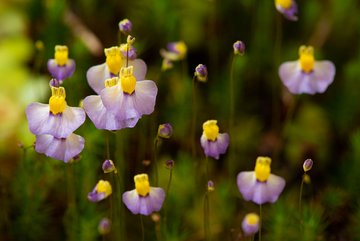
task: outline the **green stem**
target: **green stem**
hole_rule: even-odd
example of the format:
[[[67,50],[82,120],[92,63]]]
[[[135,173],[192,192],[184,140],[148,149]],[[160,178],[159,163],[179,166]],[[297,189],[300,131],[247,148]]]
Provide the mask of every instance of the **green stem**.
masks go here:
[[[194,76],[192,80],[192,113],[191,132],[191,137],[192,149],[191,147],[192,152],[192,156],[193,160],[195,159],[196,151],[195,132],[197,115],[196,96],[196,77]]]
[[[234,77],[233,78],[234,73],[235,57],[237,56],[232,55],[231,64],[230,74],[229,89],[230,106],[230,110],[229,127],[230,133],[232,133],[232,131],[234,123],[234,112],[235,108],[234,97],[234,92],[235,88]]]
[[[110,139],[109,141],[110,137],[110,132],[108,131],[106,131],[105,143],[106,149],[106,159],[110,160]]]
[[[157,158],[157,151],[158,147],[159,139],[160,138],[156,137],[154,143],[154,152],[153,157],[154,155],[153,159],[154,158],[153,162],[155,177],[155,186],[158,186],[158,175],[159,177],[158,173]]]
[[[145,233],[143,219],[141,213],[140,215],[140,222],[142,235],[142,239],[140,240],[144,241],[145,239]]]
[[[262,204],[260,204],[259,207],[260,220],[259,235],[259,241],[261,241],[262,235],[262,225],[263,221],[262,214]]]
[[[70,162],[67,166],[67,181],[68,201],[68,208],[70,227],[70,235],[69,240],[76,240],[78,223],[77,211],[76,202],[75,181],[74,180],[74,164]]]
[[[302,180],[300,187],[299,198],[298,206],[299,205],[300,222],[301,227],[302,225],[302,197],[304,182],[304,177],[303,175]]]
[[[204,198],[204,228],[205,240],[208,241],[210,240],[210,233],[209,216],[209,206],[208,191],[206,191]]]

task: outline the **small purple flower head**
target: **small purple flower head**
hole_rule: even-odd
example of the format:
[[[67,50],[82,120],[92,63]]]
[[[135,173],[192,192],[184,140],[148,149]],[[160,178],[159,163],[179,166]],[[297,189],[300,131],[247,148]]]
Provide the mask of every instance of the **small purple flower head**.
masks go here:
[[[279,75],[281,80],[291,93],[296,94],[300,94],[304,93],[308,94],[323,93],[332,82],[333,82],[335,74],[335,67],[333,63],[327,60],[323,61],[315,61],[313,51],[313,47],[309,46],[301,46],[299,50],[299,60],[295,61],[291,61],[283,63],[279,68]]]
[[[112,194],[112,188],[110,182],[102,180],[100,180],[96,185],[93,190],[89,193],[88,194],[88,200],[92,202],[98,202],[106,198],[110,195]]]
[[[275,0],[275,5],[277,10],[287,19],[291,21],[297,21],[298,19],[297,15],[298,9],[297,5],[295,1],[296,0]]]
[[[163,49],[160,50],[160,53],[163,58],[172,61],[177,61],[181,60],[185,58],[187,53],[187,48],[186,44],[182,41],[176,41],[178,42],[174,42],[168,43],[167,48],[167,50]]]
[[[275,203],[283,190],[285,186],[285,180],[281,177],[271,174],[270,163],[271,165],[271,159],[268,157],[258,157],[256,161],[255,170],[256,171],[240,172],[237,177],[237,184],[238,188],[244,199],[248,201],[252,201],[259,205],[268,202]]]
[[[75,62],[73,59],[69,59],[68,56],[68,47],[66,46],[60,45],[56,45],[55,48],[55,52],[54,59],[50,59],[47,64],[48,70],[52,76],[54,78],[58,80],[62,83],[64,79],[68,78],[72,76],[75,70]]]
[[[120,21],[118,25],[119,25],[119,28],[120,32],[121,32],[126,35],[130,34],[132,30],[132,23],[131,21],[127,19],[124,19]]]
[[[307,172],[311,170],[313,165],[313,163],[312,159],[306,159],[303,164],[303,168],[304,172]]]
[[[104,161],[102,165],[102,170],[103,168],[104,173],[108,173],[112,172],[117,173],[117,170],[112,160],[111,160],[108,159]]]
[[[207,189],[210,193],[211,192],[215,190],[215,185],[213,181],[211,180],[209,180],[207,184]]]
[[[68,137],[64,138],[57,138],[51,135],[46,134],[38,135],[36,137],[35,145],[35,149],[38,153],[42,153],[49,157],[59,160],[61,160],[67,163],[78,156],[81,152],[83,150],[85,141],[83,137],[71,133]]]
[[[57,138],[65,138],[67,137],[84,123],[86,117],[85,113],[83,109],[78,107],[69,107],[65,100],[66,95],[64,87],[51,87],[52,95],[49,100],[49,104],[43,104],[35,102],[27,106],[26,110],[26,114],[28,121],[30,131],[35,135],[39,135],[48,134],[53,136]]]
[[[220,154],[224,154],[226,151],[228,147],[229,143],[229,135],[226,133],[219,133],[219,128],[216,120],[209,120],[203,123],[203,133],[200,139],[201,145],[204,151],[206,156],[209,156],[214,158],[215,159],[219,159]]]
[[[202,82],[206,82],[207,80],[208,74],[207,67],[205,66],[206,65],[200,64],[195,68],[195,72],[194,74],[196,77],[198,81]]]
[[[173,132],[173,128],[172,128],[171,124],[167,123],[163,124],[160,124],[158,128],[158,135],[157,133],[158,137],[159,137],[167,139],[171,137]]]
[[[102,218],[99,223],[98,226],[98,230],[101,235],[105,235],[109,233],[110,233],[111,229],[111,223],[110,219],[106,218]]]
[[[147,174],[139,174],[134,177],[135,185],[135,189],[130,191],[124,192],[122,196],[122,200],[129,210],[134,214],[150,215],[152,213],[160,210],[164,201],[165,197],[165,191],[161,188],[155,187],[151,187],[149,183],[148,176]]]
[[[245,45],[242,41],[238,40],[239,41],[236,41],[233,45],[234,54],[237,55],[241,55],[241,56],[245,54]]]
[[[174,167],[175,163],[173,160],[167,160],[165,163],[165,167],[168,169],[172,169]]]
[[[127,44],[121,44],[120,46],[120,50],[123,58],[126,59],[128,57],[129,60],[135,60],[137,57],[137,51],[133,45],[130,45],[130,46]]]
[[[260,217],[255,213],[248,213],[244,218],[242,222],[242,229],[245,235],[248,236],[253,235],[258,232],[260,223]]]

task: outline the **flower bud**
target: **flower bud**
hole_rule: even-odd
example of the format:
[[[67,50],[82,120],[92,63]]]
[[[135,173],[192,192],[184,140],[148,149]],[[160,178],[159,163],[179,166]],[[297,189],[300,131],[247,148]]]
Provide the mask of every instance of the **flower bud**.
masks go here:
[[[313,162],[312,159],[309,159],[305,160],[303,164],[303,168],[304,172],[309,172],[307,171],[311,170],[312,166],[313,166]]]
[[[210,180],[209,180],[207,184],[207,189],[210,193],[211,192],[215,190],[214,182]]]
[[[233,45],[234,53],[236,55],[242,55],[240,56],[244,55],[245,51],[245,44],[241,41],[240,40],[236,41]]]
[[[118,25],[119,25],[119,28],[120,32],[121,32],[126,35],[130,34],[132,30],[132,23],[131,21],[127,19],[124,19],[120,21]]]
[[[104,235],[109,233],[111,229],[111,222],[108,218],[105,218],[101,219],[98,225],[98,230],[101,235]]]
[[[205,65],[201,64],[200,64],[195,68],[195,72],[194,74],[196,77],[198,81],[202,82],[206,82],[207,80],[208,73],[207,68]]]
[[[109,173],[114,171],[114,173],[118,173],[117,172],[116,168],[112,160],[108,160],[108,159],[104,161],[102,165],[102,170],[103,168],[104,173]]]
[[[255,213],[248,213],[244,218],[242,222],[242,228],[245,234],[245,235],[249,236],[254,234],[258,232],[259,228],[260,221],[260,217]]]
[[[174,167],[174,161],[172,160],[167,160],[165,164],[166,168],[171,169]]]
[[[173,130],[171,124],[167,123],[159,125],[158,130],[158,137],[165,138],[167,139],[170,138],[173,132]]]

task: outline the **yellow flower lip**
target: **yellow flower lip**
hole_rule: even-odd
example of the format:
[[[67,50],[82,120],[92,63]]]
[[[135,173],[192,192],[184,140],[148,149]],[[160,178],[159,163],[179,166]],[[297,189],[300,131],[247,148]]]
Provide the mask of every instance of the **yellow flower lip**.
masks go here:
[[[112,77],[114,78],[106,79],[104,82],[104,84],[106,88],[109,88],[116,85],[117,83],[118,85],[119,79],[118,77]]]
[[[209,120],[203,123],[203,133],[206,138],[207,139],[211,141],[216,141],[217,138],[219,134],[219,128],[217,124],[217,120]]]
[[[285,9],[289,9],[292,5],[292,0],[275,0],[275,4],[279,6],[280,6]]]
[[[135,188],[135,189],[139,195],[144,197],[148,195],[150,191],[150,186],[147,174],[139,174],[134,176]]]
[[[108,181],[100,180],[97,185],[96,187],[96,191],[99,193],[105,193],[105,196],[109,196],[112,192],[112,188],[110,183]]]
[[[116,46],[113,47],[104,49],[104,51],[106,58],[106,63],[108,67],[110,72],[115,75],[118,75],[120,70],[122,66],[122,57],[120,47]]]
[[[261,156],[257,158],[255,168],[255,175],[257,180],[263,182],[267,181],[268,177],[269,178],[271,171],[270,165],[271,163],[271,158],[267,157],[261,157]]]
[[[313,71],[315,59],[314,58],[314,50],[312,46],[308,46],[302,45],[299,49],[299,60],[302,71],[306,73],[311,73],[309,72]]]
[[[66,93],[64,87],[51,87],[52,95],[49,100],[49,104],[50,112],[54,115],[60,114],[63,113],[67,105],[65,100],[66,96]]]
[[[54,58],[57,64],[57,65],[62,66],[66,65],[66,64],[68,61],[68,47],[64,45],[56,45],[55,48]]]
[[[136,83],[136,79],[133,74],[133,66],[128,66],[130,67],[125,67],[121,69],[120,76],[120,81],[122,89],[124,92],[131,95],[135,90]]]
[[[245,218],[247,224],[250,225],[255,225],[259,224],[259,220],[260,220],[259,216],[255,213],[250,213],[246,215]]]

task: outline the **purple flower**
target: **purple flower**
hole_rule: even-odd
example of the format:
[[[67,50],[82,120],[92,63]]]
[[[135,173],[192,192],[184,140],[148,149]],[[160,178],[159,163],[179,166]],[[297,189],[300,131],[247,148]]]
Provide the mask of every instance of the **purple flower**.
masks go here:
[[[245,45],[242,41],[238,40],[239,41],[236,41],[233,45],[234,54],[237,55],[244,55],[245,51]]]
[[[54,59],[52,59],[48,60],[47,64],[48,70],[52,76],[54,78],[60,81],[60,85],[63,81],[63,80],[72,76],[75,70],[76,65],[74,60],[68,58],[68,46],[56,45],[55,48],[55,52]]]
[[[88,193],[88,200],[92,202],[98,202],[106,198],[110,195],[112,194],[112,189],[111,185],[108,181],[100,180],[96,185],[92,191],[93,192]]]
[[[105,235],[109,233],[111,230],[111,223],[110,219],[106,218],[102,218],[99,223],[98,226],[98,230],[101,235]]]
[[[298,19],[297,15],[298,9],[297,5],[295,1],[296,0],[275,0],[275,4],[276,8],[280,13],[284,15],[285,18],[292,21],[297,21]]]
[[[149,183],[147,174],[139,174],[134,177],[135,185],[135,189],[130,191],[124,192],[122,196],[122,200],[129,210],[134,214],[150,215],[152,213],[160,210],[164,201],[165,197],[165,191],[161,188],[155,187],[151,187]]]
[[[102,170],[103,168],[104,173],[108,173],[112,172],[117,173],[117,170],[112,160],[111,160],[108,159],[104,161],[102,165]]]
[[[182,41],[179,41],[175,42],[171,42],[167,44],[167,50],[163,49],[160,50],[160,53],[163,58],[172,61],[177,61],[181,60],[185,58],[187,53],[187,48],[186,44]]]
[[[254,171],[240,172],[237,177],[237,185],[244,199],[248,201],[250,200],[254,202],[259,205],[268,202],[274,203],[278,198],[285,186],[285,180],[281,177],[274,175],[270,173],[271,169],[270,170],[271,159],[268,157],[258,157],[256,161],[255,169]]]
[[[163,124],[160,124],[158,128],[158,135],[159,137],[168,139],[169,138],[172,136],[173,130],[171,124],[167,123]]]
[[[303,164],[303,168],[304,172],[307,172],[311,170],[313,165],[313,163],[312,159],[306,159]]]
[[[250,236],[248,235],[253,235],[258,232],[259,228],[260,221],[260,217],[255,213],[248,213],[244,218],[242,222],[242,230],[243,230],[245,235]]]
[[[126,53],[123,55],[124,47],[117,47],[117,46],[105,49],[106,61],[105,63],[91,67],[87,72],[87,75],[86,75],[88,83],[93,90],[98,94],[100,94],[101,90],[105,88],[104,81],[113,77],[119,76],[121,67],[126,67],[127,62],[129,66],[134,66],[134,75],[136,79],[141,80],[145,79],[145,76],[147,71],[147,67],[144,61],[140,59],[132,59],[136,53],[136,52],[130,44],[129,53],[128,52],[129,58],[126,62]]]
[[[209,120],[203,123],[203,133],[200,139],[201,145],[204,150],[206,156],[209,156],[214,158],[215,159],[219,159],[219,155],[225,153],[229,144],[229,135],[226,133],[219,133],[219,128],[217,125],[217,121],[215,120]]]
[[[296,94],[300,94],[304,93],[308,94],[323,93],[332,82],[333,82],[335,74],[335,67],[333,63],[329,61],[315,61],[313,53],[313,47],[309,46],[301,46],[299,50],[300,59],[296,61],[292,61],[283,63],[279,68],[279,75],[281,80],[291,93]]]
[[[86,116],[84,110],[81,108],[75,107],[71,107],[67,106],[65,99],[66,95],[64,87],[51,87],[52,95],[49,100],[49,104],[43,104],[35,102],[27,106],[26,111],[26,115],[28,120],[29,128],[32,133],[36,135],[49,134],[57,138],[65,138],[67,137],[80,126],[82,125],[85,120]]]
[[[68,137],[64,138],[57,138],[51,135],[46,134],[42,135],[37,135],[35,143],[35,149],[38,153],[42,153],[49,157],[59,160],[61,160],[67,163],[72,159],[80,154],[84,147],[85,142],[84,138],[78,135],[71,133]]]
[[[132,29],[132,23],[131,21],[127,19],[124,19],[120,21],[118,25],[119,25],[119,29],[123,34],[127,35],[131,33]]]
[[[196,77],[198,81],[202,82],[206,82],[207,80],[208,74],[207,67],[205,66],[206,65],[200,64],[195,68],[195,72],[194,74]]]

